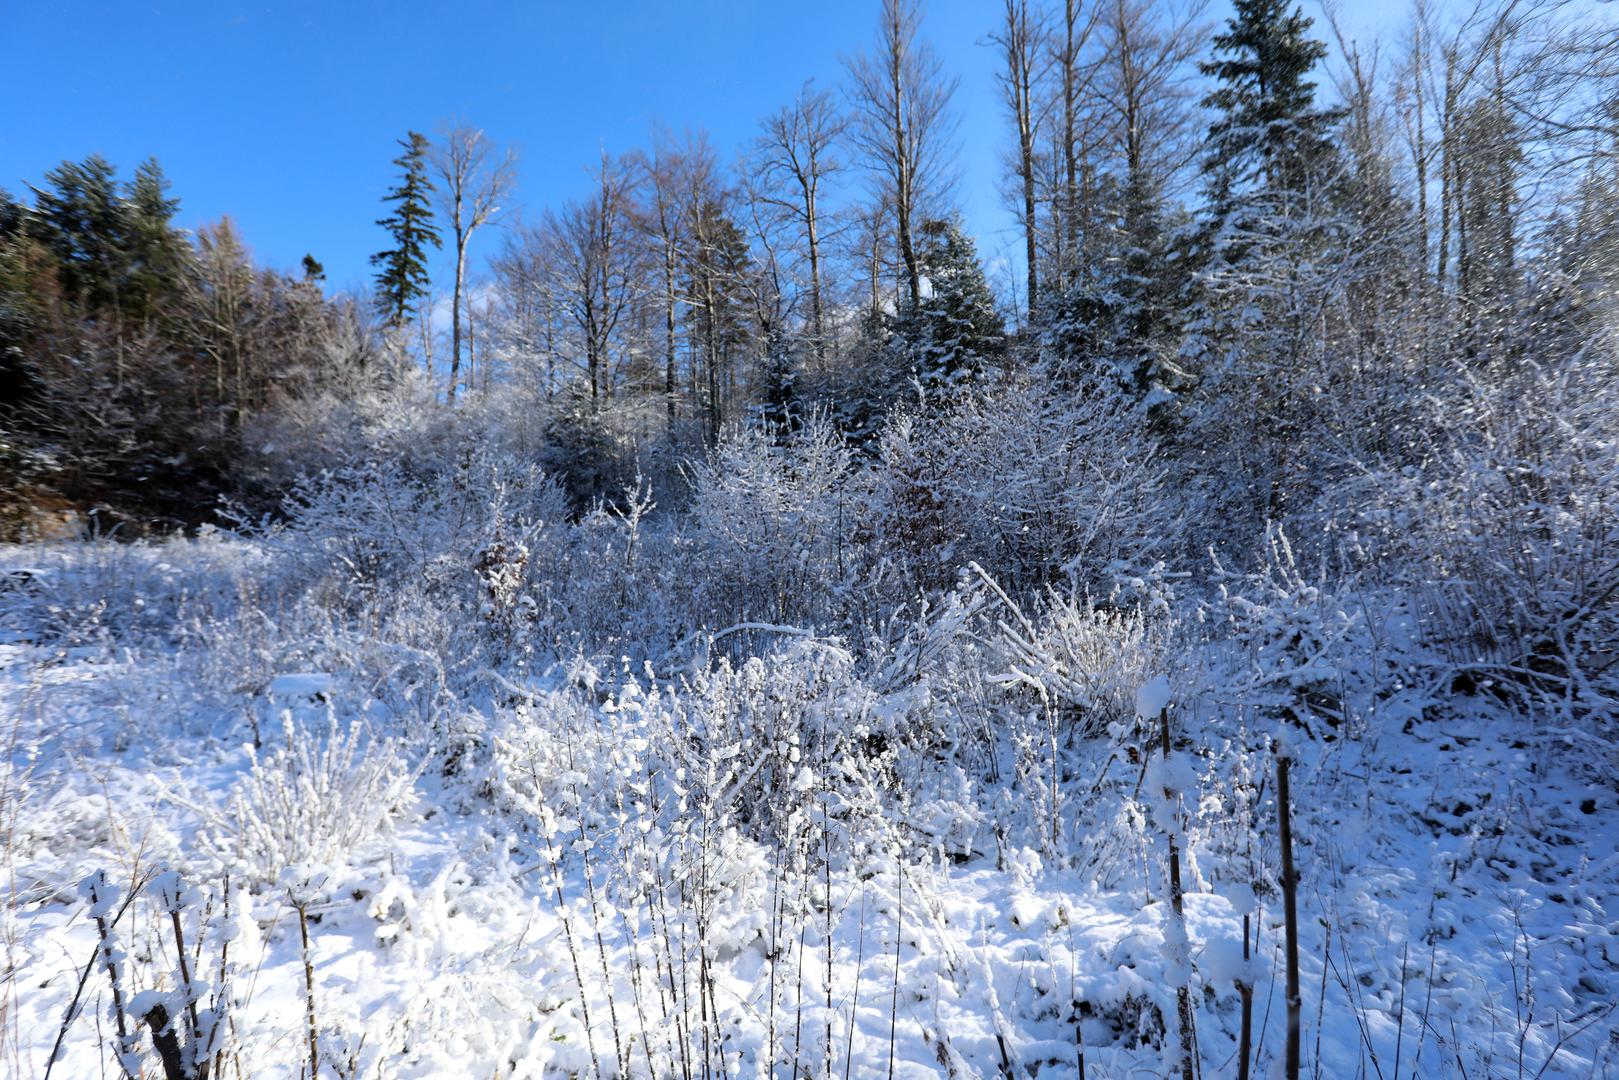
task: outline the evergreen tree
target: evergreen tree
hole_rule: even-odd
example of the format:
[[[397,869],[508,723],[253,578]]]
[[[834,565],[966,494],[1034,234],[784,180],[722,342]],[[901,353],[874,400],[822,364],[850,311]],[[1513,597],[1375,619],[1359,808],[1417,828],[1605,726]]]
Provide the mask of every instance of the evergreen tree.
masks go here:
[[[46,174],[46,188],[35,188],[36,205],[28,219],[34,236],[55,257],[57,278],[64,295],[93,319],[113,315],[135,322],[145,322],[157,312],[163,296],[173,292],[184,261],[184,244],[171,223],[179,203],[167,195],[169,184],[155,160],[149,159],[138,168],[134,180],[125,187],[118,184],[114,167],[97,155],[78,163],[66,162]]]
[[[768,429],[782,438],[797,427],[800,419],[800,401],[797,367],[790,342],[778,325],[773,325],[765,335],[761,374],[759,418]]]
[[[1217,216],[1230,210],[1233,199],[1256,190],[1272,197],[1304,191],[1323,176],[1335,155],[1329,134],[1344,113],[1315,107],[1315,85],[1308,77],[1315,64],[1327,55],[1326,44],[1307,35],[1312,22],[1298,8],[1288,11],[1290,0],[1234,0],[1235,15],[1212,41],[1217,59],[1199,65],[1201,71],[1221,84],[1204,99],[1204,105],[1220,114],[1210,128],[1204,167]]]
[[[434,225],[429,196],[435,190],[427,172],[428,139],[418,132],[409,132],[406,139],[398,141],[404,152],[392,162],[401,170],[398,184],[382,200],[393,205],[393,212],[375,223],[388,229],[394,246],[371,256],[371,264],[380,268],[375,276],[379,306],[391,326],[400,327],[416,310],[416,301],[427,294],[430,280],[426,264],[426,246],[441,247],[441,238]]]
[[[975,244],[954,221],[931,220],[922,225],[919,259],[925,281],[916,305],[903,321],[899,334],[910,353],[911,367],[926,390],[953,390],[1005,351],[1005,328],[977,258]]]
[[[118,308],[127,265],[123,241],[124,212],[121,206],[114,166],[96,154],[81,163],[65,162],[45,174],[46,187],[33,188],[36,198],[31,220],[36,238],[50,251],[56,261],[58,281],[67,298],[80,304],[90,315],[100,314]]]
[[[1061,358],[1059,380],[1070,388],[1088,385],[1139,399],[1153,391],[1178,388],[1186,379],[1173,360],[1182,319],[1181,300],[1188,276],[1187,251],[1177,241],[1178,224],[1164,214],[1162,197],[1151,186],[1127,182],[1123,191],[1105,181],[1097,201],[1116,207],[1113,217],[1094,230],[1092,261],[1076,270],[1077,279],[1058,304],[1052,326],[1056,355]]]
[[[35,264],[45,260],[37,244],[25,232],[26,208],[0,187],[0,416],[30,396],[37,388],[37,382],[26,362],[26,349],[41,327],[43,314],[37,293],[42,281]]]
[[[124,205],[123,245],[128,259],[124,304],[125,313],[142,321],[155,315],[164,296],[172,293],[186,260],[183,242],[171,223],[179,207],[179,200],[169,197],[170,184],[156,160],[150,157],[139,166],[129,187]]]
[[[0,186],[0,241],[11,239],[19,233],[23,226],[25,207],[11,196],[10,192]]]
[[[1317,107],[1310,72],[1326,54],[1325,44],[1308,36],[1311,21],[1287,0],[1234,0],[1235,15],[1213,42],[1216,60],[1199,66],[1219,83],[1204,103],[1217,111],[1204,164],[1212,210],[1200,243],[1195,294],[1180,355],[1198,367],[1200,405],[1190,416],[1185,438],[1232,457],[1231,473],[1247,477],[1246,491],[1231,493],[1233,514],[1249,512],[1254,522],[1279,518],[1293,505],[1312,496],[1306,449],[1323,416],[1319,391],[1343,357],[1333,353],[1320,329],[1324,312],[1342,312],[1362,270],[1349,255],[1355,242],[1347,184],[1332,137],[1343,112]]]

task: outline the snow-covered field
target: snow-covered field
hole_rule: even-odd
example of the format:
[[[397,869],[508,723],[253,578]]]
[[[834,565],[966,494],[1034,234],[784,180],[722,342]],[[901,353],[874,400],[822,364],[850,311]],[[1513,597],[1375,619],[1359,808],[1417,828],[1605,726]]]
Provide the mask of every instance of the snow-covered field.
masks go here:
[[[1286,1034],[1274,755],[1292,755],[1305,1070],[1319,1077],[1607,1077],[1619,1072],[1619,797],[1601,738],[1432,681],[1399,596],[1322,597],[1285,576],[1247,579],[1207,598],[1119,607],[1056,597],[1019,606],[976,567],[881,648],[780,625],[685,637],[656,657],[630,647],[569,662],[501,612],[562,603],[555,586],[640,526],[620,519],[608,541],[591,521],[528,534],[510,590],[475,549],[443,580],[482,582],[471,603],[432,599],[437,556],[372,595],[333,595],[332,578],[282,531],[151,544],[70,543],[0,550],[0,719],[7,748],[0,782],[5,868],[3,1058],[8,1076],[117,1076],[117,1050],[135,1075],[165,1075],[143,1013],[164,1006],[183,1061],[199,1046],[232,1076],[354,1076],[1178,1076],[1177,987],[1188,986],[1201,1076],[1236,1076],[1242,980],[1252,983],[1255,1076],[1277,1067]],[[1188,951],[1174,946],[1165,870],[1168,837],[1180,847]],[[1165,769],[1151,713],[1166,690],[1176,747]],[[643,575],[633,543],[614,566],[631,587]],[[647,533],[644,551],[676,544]]]

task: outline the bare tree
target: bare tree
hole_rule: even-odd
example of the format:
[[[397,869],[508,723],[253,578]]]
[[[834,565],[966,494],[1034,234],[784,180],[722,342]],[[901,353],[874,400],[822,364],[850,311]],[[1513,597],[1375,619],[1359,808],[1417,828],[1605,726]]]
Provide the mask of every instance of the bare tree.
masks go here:
[[[596,176],[596,190],[590,198],[566,204],[560,213],[547,215],[545,229],[553,251],[562,306],[579,331],[585,355],[584,366],[589,380],[592,408],[597,407],[603,397],[611,396],[611,349],[616,331],[632,300],[637,277],[636,256],[628,215],[631,175],[625,163],[603,154]]]
[[[1021,185],[1023,227],[1027,268],[1027,310],[1032,314],[1038,303],[1038,280],[1035,143],[1040,118],[1036,111],[1035,86],[1041,79],[1045,63],[1046,26],[1039,14],[1031,18],[1028,0],[1004,0],[1004,17],[1001,30],[994,40],[1001,50],[1003,65],[1000,77],[1004,98],[1016,131],[1016,153],[1015,170]]]
[[[558,362],[562,354],[562,314],[559,298],[559,272],[555,262],[557,245],[547,229],[523,226],[509,235],[501,253],[491,263],[496,281],[497,308],[494,325],[485,335],[497,338],[502,349],[528,369],[528,374],[541,383],[545,397],[551,398],[557,389]]]
[[[499,157],[482,130],[459,124],[445,132],[433,155],[433,166],[439,177],[438,194],[442,210],[449,219],[453,233],[455,264],[452,300],[452,328],[448,398],[454,401],[460,377],[462,328],[462,309],[468,250],[473,233],[499,213],[515,184],[515,153],[509,149]]]
[[[1419,94],[1434,107],[1438,143],[1429,149],[1421,139],[1419,184],[1425,187],[1428,156],[1437,154],[1439,179],[1439,213],[1435,281],[1444,288],[1456,267],[1466,265],[1468,243],[1467,222],[1463,219],[1461,193],[1466,171],[1466,138],[1463,129],[1467,108],[1486,64],[1490,60],[1503,36],[1511,32],[1521,0],[1481,0],[1462,15],[1442,40],[1437,28],[1430,26],[1426,7],[1419,5],[1415,16],[1419,30],[1412,57],[1413,77],[1419,81]]]
[[[944,74],[941,63],[929,44],[918,38],[922,13],[919,0],[883,0],[877,46],[872,52],[852,58],[847,64],[853,81],[852,97],[861,121],[854,129],[857,144],[865,151],[894,209],[897,240],[903,262],[909,302],[914,306],[920,295],[920,268],[914,240],[914,226],[918,208],[928,195],[939,196],[948,185],[946,150],[954,126],[949,103],[959,80]]]
[[[826,91],[814,91],[807,83],[794,101],[763,120],[764,132],[755,147],[755,167],[759,180],[757,195],[788,212],[803,232],[809,275],[810,323],[816,357],[824,356],[825,338],[822,257],[822,185],[844,167],[836,149],[849,124]]]
[[[1074,271],[1080,261],[1080,226],[1086,214],[1090,184],[1088,113],[1081,110],[1088,95],[1095,62],[1087,58],[1087,48],[1100,11],[1100,4],[1092,4],[1088,14],[1082,9],[1081,0],[1064,0],[1060,32],[1051,36],[1053,61],[1058,74],[1058,109],[1062,121],[1054,134],[1057,141],[1051,164],[1060,170],[1052,185],[1061,194],[1052,198],[1053,245],[1056,255],[1055,262],[1064,287],[1073,283]]]
[[[1409,39],[1404,66],[1396,82],[1395,99],[1404,122],[1405,134],[1414,176],[1419,258],[1426,272],[1429,265],[1429,173],[1431,153],[1427,135],[1427,89],[1431,74],[1430,42],[1433,36],[1428,0],[1413,0],[1410,21]]]
[[[1206,0],[1164,5],[1145,0],[1103,0],[1099,15],[1100,43],[1103,55],[1095,83],[1098,100],[1108,120],[1108,139],[1114,166],[1120,173],[1123,188],[1134,195],[1158,197],[1172,193],[1195,159],[1202,144],[1193,136],[1197,113],[1186,106],[1195,73],[1191,61],[1206,48],[1207,30],[1201,19]]]
[[[711,176],[715,168],[713,152],[703,135],[689,136],[685,147],[676,147],[665,132],[655,134],[651,152],[637,155],[637,166],[646,185],[646,197],[636,217],[641,229],[657,246],[658,276],[658,298],[663,313],[664,387],[668,420],[673,425],[678,398],[677,313],[685,299],[679,289],[679,270],[689,245],[689,196],[694,172]]]
[[[732,215],[734,193],[723,181],[717,163],[705,140],[694,143],[681,176],[684,185],[682,215],[688,241],[684,262],[689,302],[696,310],[696,328],[701,337],[701,378],[697,374],[698,354],[694,349],[692,385],[704,404],[710,441],[718,442],[724,418],[724,395],[730,388],[735,373],[729,368],[729,335],[739,260],[747,254]]]
[[[233,222],[227,217],[198,231],[195,253],[189,264],[190,272],[180,278],[183,300],[177,322],[183,336],[212,367],[214,387],[214,412],[221,431],[241,429],[250,406],[249,377],[255,366],[254,336],[258,282],[248,253]]]
[[[887,238],[885,223],[892,209],[886,199],[881,198],[859,209],[856,214],[850,256],[860,261],[865,267],[867,283],[867,301],[869,317],[874,323],[880,316],[882,310],[881,297],[883,271],[890,266],[891,255],[885,245]]]

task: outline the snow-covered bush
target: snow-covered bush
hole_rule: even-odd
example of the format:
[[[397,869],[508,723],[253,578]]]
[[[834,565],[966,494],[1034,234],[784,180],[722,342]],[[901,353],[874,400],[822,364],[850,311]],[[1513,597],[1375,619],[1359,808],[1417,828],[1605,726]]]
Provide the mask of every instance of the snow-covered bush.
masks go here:
[[[196,538],[122,543],[111,539],[0,548],[0,623],[42,641],[75,644],[112,640],[181,643],[195,626],[232,614],[261,579],[265,566],[264,552],[228,533],[205,528]]]
[[[1263,707],[1269,714],[1316,735],[1330,735],[1326,728],[1343,729],[1350,716],[1345,680],[1355,677],[1363,658],[1357,655],[1362,642],[1352,636],[1360,622],[1360,612],[1349,610],[1323,583],[1306,578],[1285,532],[1279,525],[1268,528],[1260,569],[1246,575],[1230,574],[1215,560],[1218,615],[1223,618],[1228,639],[1240,657],[1229,691],[1246,703]]]
[[[1146,570],[1174,542],[1178,516],[1154,442],[1140,420],[1104,401],[1074,401],[1036,375],[984,393],[963,398],[945,413],[927,420],[901,415],[887,428],[881,443],[869,532],[878,557],[887,555],[905,567],[916,589],[948,588],[959,568],[972,561],[990,567],[1017,593],[1070,577],[1104,594],[1118,572]]]
[[[815,419],[777,441],[764,431],[750,428],[722,442],[707,460],[693,465],[690,543],[686,565],[698,587],[698,615],[713,628],[749,621],[821,626],[835,621],[856,559],[851,540],[856,509],[849,492],[853,466],[851,453],[828,421]]]
[[[241,990],[232,983],[243,978],[258,930],[246,916],[246,894],[231,895],[209,896],[184,882],[178,872],[168,871],[147,876],[126,889],[99,868],[81,882],[79,891],[97,933],[96,969],[106,983],[109,998],[107,1041],[124,1076],[162,1075],[166,1080],[203,1080],[223,1073],[228,1054],[238,1048],[230,1010]],[[131,927],[138,919],[123,919],[136,905],[148,909],[145,932]],[[70,1009],[56,1038],[59,1050],[78,1016]]]
[[[408,806],[413,796],[414,773],[393,741],[371,737],[362,723],[353,722],[341,730],[332,711],[324,732],[294,720],[291,710],[283,711],[278,743],[265,752],[251,751],[250,768],[223,805],[199,805],[205,823],[200,838],[205,851],[237,879],[261,888],[273,884],[288,867],[349,867],[373,854],[375,845],[388,836],[394,818]]]
[[[1377,578],[1403,588],[1429,651],[1410,660],[1429,671],[1444,692],[1482,690],[1514,700],[1587,751],[1610,744],[1616,728],[1604,721],[1619,709],[1619,460],[1619,378],[1611,366],[1577,357],[1544,366],[1527,362],[1509,370],[1479,372],[1458,368],[1425,400],[1420,458],[1368,471],[1352,485],[1341,533],[1361,560],[1378,568]]]

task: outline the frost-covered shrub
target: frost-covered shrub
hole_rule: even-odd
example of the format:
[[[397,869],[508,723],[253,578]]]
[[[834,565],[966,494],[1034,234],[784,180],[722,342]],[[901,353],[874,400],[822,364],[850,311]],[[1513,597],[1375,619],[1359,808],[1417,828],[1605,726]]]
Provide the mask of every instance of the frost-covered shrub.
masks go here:
[[[1146,569],[1175,538],[1177,515],[1153,441],[1138,419],[1103,402],[1073,399],[1035,379],[967,397],[933,419],[898,416],[884,432],[875,477],[870,537],[874,549],[902,563],[917,588],[948,588],[959,568],[973,561],[989,567],[1017,593],[1070,577],[1103,592],[1122,570]]]
[[[394,578],[443,579],[463,567],[470,571],[473,544],[502,528],[514,533],[538,526],[561,524],[566,510],[561,488],[536,467],[519,467],[475,456],[446,471],[422,479],[390,461],[375,461],[325,472],[300,480],[285,500],[283,520],[259,527],[268,548],[315,573],[331,573],[349,583],[366,586]]]
[[[657,513],[649,487],[638,482],[624,490],[613,502],[599,502],[574,524],[563,529],[546,531],[531,542],[525,602],[533,613],[532,639],[557,659],[571,659],[578,655],[661,657],[676,640],[687,636],[695,623],[691,597],[700,581],[685,576],[681,559],[686,543],[680,521]]]
[[[830,424],[817,418],[778,441],[757,428],[743,431],[722,442],[707,460],[692,466],[691,530],[686,566],[699,584],[698,611],[713,627],[750,620],[823,626],[835,618],[855,557],[849,541],[855,508],[847,498],[853,463],[851,453]]]
[[[1354,485],[1353,509],[1341,529],[1356,555],[1406,592],[1430,652],[1412,661],[1434,667],[1445,690],[1491,690],[1549,719],[1600,723],[1619,709],[1619,464],[1619,377],[1611,364],[1581,353],[1556,365],[1523,364],[1509,371],[1456,371],[1426,399],[1420,459],[1375,469]]]
[[[433,657],[439,669],[459,667],[472,673],[489,664],[527,663],[537,614],[527,583],[536,572],[555,568],[555,560],[531,555],[566,548],[571,531],[566,524],[566,498],[558,484],[538,469],[476,457],[432,478],[416,479],[389,462],[346,468],[304,480],[288,499],[286,519],[256,527],[264,546],[276,555],[287,579],[298,584],[319,604],[355,618],[368,640],[367,653],[400,648]]]
[[[899,737],[893,713],[876,708],[876,699],[857,678],[852,655],[834,643],[807,637],[793,637],[761,656],[751,656],[734,664],[725,656],[693,676],[680,692],[663,696],[657,721],[668,734],[675,765],[705,788],[704,796],[746,824],[780,829],[785,819],[818,785],[838,783],[834,774],[876,754]]]
[[[169,1080],[201,1080],[224,1073],[227,1057],[240,1051],[232,1007],[247,996],[238,984],[251,981],[250,958],[261,938],[249,914],[247,893],[206,895],[172,871],[150,875],[128,890],[98,868],[80,883],[79,892],[97,934],[96,975],[105,980],[110,1001],[105,1014],[110,1028],[97,1028],[125,1077],[163,1076]],[[78,1014],[74,1009],[65,1018],[54,1049],[62,1051]],[[123,918],[134,907],[144,908],[145,920]]]
[[[283,713],[279,742],[265,753],[253,752],[250,769],[223,806],[203,806],[204,826],[199,841],[204,851],[239,876],[258,886],[270,885],[290,866],[342,867],[368,856],[412,798],[414,774],[394,742],[370,737],[361,723],[352,724],[342,732],[332,712],[324,732],[296,722],[289,711]]]
[[[1287,535],[1278,525],[1267,529],[1264,555],[1259,569],[1247,575],[1229,574],[1215,561],[1219,615],[1224,618],[1227,637],[1242,657],[1232,688],[1246,702],[1266,708],[1271,714],[1316,734],[1324,734],[1319,724],[1341,729],[1349,717],[1345,680],[1354,677],[1361,641],[1353,635],[1360,622],[1359,613],[1350,611],[1321,582],[1308,580],[1298,565]]]
[[[196,538],[122,543],[109,539],[0,548],[0,624],[31,640],[83,644],[108,640],[180,643],[195,626],[235,612],[265,572],[265,553],[227,533],[206,528]]]

